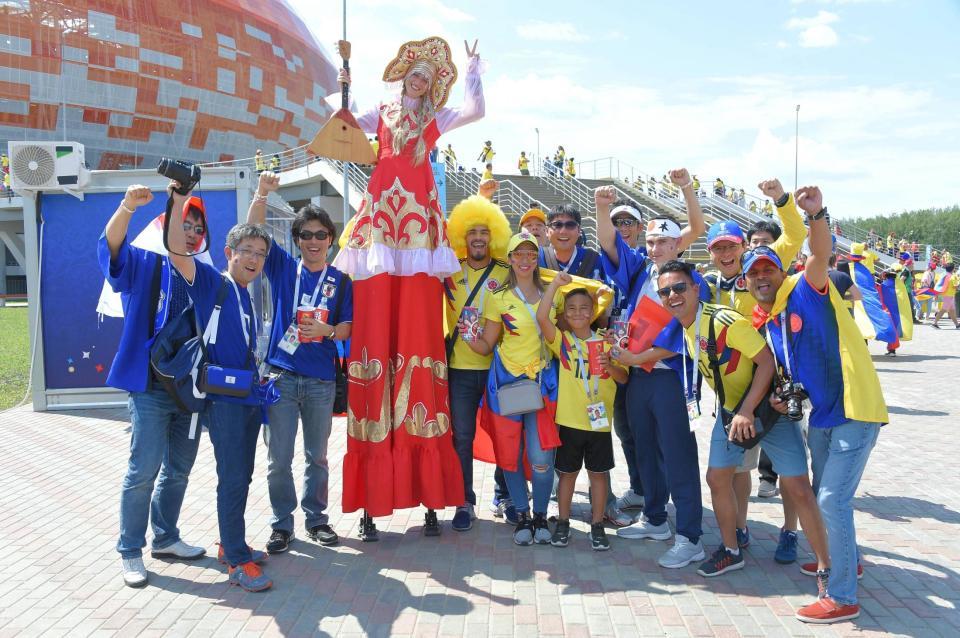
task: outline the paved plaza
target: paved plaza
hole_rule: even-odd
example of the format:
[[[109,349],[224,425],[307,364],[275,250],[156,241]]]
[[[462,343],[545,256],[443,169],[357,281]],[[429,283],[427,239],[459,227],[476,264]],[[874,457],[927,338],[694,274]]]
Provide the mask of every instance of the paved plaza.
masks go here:
[[[378,521],[382,541],[363,545],[357,538],[358,513],[343,514],[339,509],[346,422],[337,418],[331,444],[331,523],[343,538],[339,546],[326,549],[299,536],[287,554],[271,557],[265,569],[275,585],[268,593],[250,594],[228,585],[224,569],[212,557],[189,564],[145,559],[151,582],[142,590],[123,586],[116,545],[119,490],[127,459],[129,425],[125,409],[39,414],[24,407],[0,413],[0,542],[6,556],[0,563],[0,636],[38,635],[197,636],[321,635],[510,636],[560,635],[575,636],[816,636],[892,634],[915,636],[960,636],[960,446],[956,429],[960,412],[960,331],[917,327],[917,340],[905,345],[896,359],[881,356],[881,347],[871,343],[893,420],[882,432],[856,498],[858,535],[865,557],[865,574],[860,587],[862,614],[854,623],[817,627],[795,621],[795,610],[814,599],[816,580],[772,561],[781,517],[780,499],[751,499],[750,526],[753,537],[744,570],[707,581],[692,566],[679,570],[660,569],[656,560],[669,543],[611,538],[611,552],[591,552],[585,521],[574,521],[575,536],[568,548],[514,546],[511,527],[494,519],[487,509],[493,490],[493,466],[477,464],[476,481],[481,490],[480,518],[469,533],[449,529],[450,509],[440,539],[422,537],[423,510],[407,510]],[[216,551],[215,465],[209,439],[204,436],[180,520],[184,540]],[[247,510],[248,540],[261,548],[269,535],[269,504],[266,487],[266,452],[261,443]],[[720,542],[704,481],[704,541],[710,550]],[[617,445],[618,460],[612,479],[618,494],[626,487],[626,471]],[[580,478],[575,515],[586,516],[586,481]],[[706,471],[708,432],[699,430],[701,473]]]

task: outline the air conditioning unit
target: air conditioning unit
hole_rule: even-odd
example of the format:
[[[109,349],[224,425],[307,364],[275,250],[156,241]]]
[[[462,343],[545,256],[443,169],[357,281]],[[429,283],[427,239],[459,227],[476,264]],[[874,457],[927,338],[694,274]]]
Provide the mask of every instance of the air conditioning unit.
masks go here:
[[[83,145],[75,142],[18,142],[10,141],[8,148],[12,189],[19,191],[67,191],[73,194],[86,186],[89,181],[90,174],[85,165]]]

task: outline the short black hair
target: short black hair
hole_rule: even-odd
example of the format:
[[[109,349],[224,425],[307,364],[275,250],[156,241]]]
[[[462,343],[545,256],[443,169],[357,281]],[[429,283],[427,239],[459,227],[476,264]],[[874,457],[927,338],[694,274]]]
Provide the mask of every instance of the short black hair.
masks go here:
[[[954,271],[954,265],[951,261],[951,263],[947,264],[944,265],[944,270],[949,273]]]
[[[337,234],[336,228],[327,212],[322,208],[311,203],[305,205],[298,210],[292,224],[292,237],[294,241],[298,240],[301,231],[306,222],[314,220],[319,221],[322,226],[330,233],[331,238],[335,240]]]
[[[695,265],[679,260],[670,260],[659,269],[658,278],[665,274],[673,272],[680,272],[685,274],[690,279],[691,283],[696,284],[697,281],[694,275],[695,269]]]
[[[564,304],[572,297],[579,295],[585,296],[590,300],[592,305],[594,301],[593,297],[586,288],[581,287],[574,289],[567,293],[564,297]]]
[[[548,224],[561,215],[570,217],[576,221],[579,226],[582,222],[581,214],[578,208],[573,204],[560,204],[551,209],[547,216]]]
[[[782,231],[780,227],[777,223],[770,221],[762,220],[754,223],[752,227],[747,232],[747,242],[751,241],[753,235],[758,232],[767,232],[773,237],[774,241],[780,238]]]

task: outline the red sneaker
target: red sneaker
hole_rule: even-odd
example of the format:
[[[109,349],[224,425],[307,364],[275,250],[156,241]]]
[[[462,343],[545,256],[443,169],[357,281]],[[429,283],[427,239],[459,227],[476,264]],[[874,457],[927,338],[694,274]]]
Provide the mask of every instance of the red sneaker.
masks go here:
[[[825,597],[798,610],[795,617],[802,622],[818,624],[828,624],[850,620],[857,618],[860,613],[860,605],[841,605],[830,598]]]
[[[817,576],[818,564],[816,561],[805,563],[800,566],[800,570],[803,574],[811,576]],[[858,563],[857,570],[857,576],[858,580],[863,578],[864,571],[862,563]]]

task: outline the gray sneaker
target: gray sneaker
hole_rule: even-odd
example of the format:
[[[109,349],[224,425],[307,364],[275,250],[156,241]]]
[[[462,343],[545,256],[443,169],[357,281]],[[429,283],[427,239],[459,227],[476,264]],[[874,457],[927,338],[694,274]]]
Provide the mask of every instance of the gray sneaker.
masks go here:
[[[705,559],[706,555],[701,542],[699,541],[695,544],[690,542],[685,536],[677,533],[674,546],[659,558],[658,562],[662,567],[669,568],[681,568],[695,561],[701,561]]]
[[[617,508],[621,510],[640,509],[644,506],[644,497],[635,493],[632,489],[628,489],[617,499],[616,504]]]
[[[192,546],[187,544],[180,539],[174,543],[166,547],[152,550],[151,554],[153,558],[171,558],[183,560],[196,560],[202,558],[206,553],[206,549],[199,546]]]
[[[543,545],[550,544],[552,537],[552,535],[548,527],[547,520],[543,513],[535,513],[533,521],[534,537],[534,543]]]
[[[761,480],[758,487],[758,497],[763,498],[770,498],[774,497],[778,494],[778,490],[776,483],[764,480]]]
[[[122,559],[122,573],[124,582],[128,587],[137,588],[144,587],[148,581],[147,572],[141,556],[136,558]]]
[[[659,525],[653,525],[645,518],[642,517],[631,525],[623,527],[617,530],[617,535],[622,538],[635,539],[669,540],[672,534],[669,523],[665,522]]]

